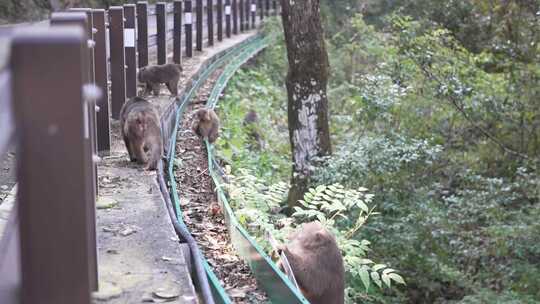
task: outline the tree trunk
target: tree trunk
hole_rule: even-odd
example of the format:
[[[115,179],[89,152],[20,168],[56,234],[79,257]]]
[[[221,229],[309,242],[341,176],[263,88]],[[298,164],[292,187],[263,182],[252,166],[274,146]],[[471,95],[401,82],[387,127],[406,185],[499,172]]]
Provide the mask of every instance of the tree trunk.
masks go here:
[[[312,172],[313,158],[329,155],[331,151],[331,146],[328,121],[328,114],[327,85],[329,64],[320,17],[320,5],[319,0],[282,0],[282,19],[288,56],[289,68],[286,83],[288,95],[288,122],[293,164],[293,171],[288,199],[289,207],[293,207],[303,196],[308,189]]]

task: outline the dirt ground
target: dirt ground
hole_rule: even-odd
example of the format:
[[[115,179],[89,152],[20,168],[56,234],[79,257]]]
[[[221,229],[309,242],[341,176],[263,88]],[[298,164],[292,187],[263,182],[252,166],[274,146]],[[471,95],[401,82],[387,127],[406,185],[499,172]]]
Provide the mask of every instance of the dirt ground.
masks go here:
[[[208,171],[207,151],[203,141],[191,129],[193,122],[193,115],[196,110],[204,107],[214,83],[221,71],[216,71],[199,91],[197,96],[187,108],[178,133],[177,144],[177,159],[180,164],[175,171],[175,176],[179,186],[179,194],[185,221],[219,280],[234,303],[267,303],[268,299],[263,291],[258,288],[257,283],[249,268],[243,260],[237,256],[236,252],[231,243],[223,215],[219,209],[212,179]]]

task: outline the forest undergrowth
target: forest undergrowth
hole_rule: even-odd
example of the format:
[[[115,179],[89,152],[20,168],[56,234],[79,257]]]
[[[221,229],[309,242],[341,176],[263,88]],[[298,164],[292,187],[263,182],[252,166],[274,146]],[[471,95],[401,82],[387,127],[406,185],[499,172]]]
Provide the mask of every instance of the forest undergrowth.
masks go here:
[[[322,5],[331,67],[329,98],[333,155],[321,161],[312,184],[313,188],[292,218],[281,214],[291,173],[291,164],[287,122],[287,99],[284,81],[287,69],[286,52],[282,41],[275,43],[232,79],[218,107],[223,123],[223,133],[217,145],[219,155],[232,177],[228,190],[239,217],[254,234],[269,230],[283,238],[292,226],[310,219],[318,219],[330,223],[344,254],[347,272],[347,303],[540,303],[540,218],[538,165],[540,125],[540,67],[539,34],[529,29],[540,25],[537,2],[525,10],[522,4],[512,1],[505,7],[469,2],[449,8],[440,1],[434,1],[419,13],[414,13],[422,1],[396,1],[399,5],[380,6],[367,2],[368,7],[357,8],[352,0],[339,2],[334,6]],[[244,117],[251,109],[257,112],[258,122],[245,125]],[[267,30],[280,30],[277,18],[267,24]],[[515,26],[512,33],[494,20]],[[471,13],[491,18],[491,25],[483,18],[472,18]],[[456,25],[451,17],[464,21]],[[477,34],[470,36],[473,27]]]

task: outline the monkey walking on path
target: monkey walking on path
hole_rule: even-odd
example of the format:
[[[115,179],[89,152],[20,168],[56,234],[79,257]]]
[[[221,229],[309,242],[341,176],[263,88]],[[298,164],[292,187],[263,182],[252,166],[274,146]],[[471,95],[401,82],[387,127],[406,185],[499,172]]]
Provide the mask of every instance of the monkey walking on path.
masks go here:
[[[160,89],[160,84],[164,83],[167,87],[170,92],[173,96],[178,96],[178,84],[182,70],[182,67],[177,64],[168,63],[170,64],[148,66],[141,68],[138,73],[138,81],[141,83],[147,83],[143,94],[148,95],[152,91],[155,96],[159,95]]]
[[[295,232],[289,236],[289,242],[285,245],[278,246],[284,252],[289,262],[302,294],[308,299],[311,304],[344,304],[344,268],[342,256],[333,235],[324,227],[318,222],[311,222],[302,225]],[[280,262],[279,264],[280,268],[283,268]]]
[[[219,133],[219,119],[216,113],[212,109],[208,108],[201,108],[195,112],[192,128],[195,133],[204,139],[207,139],[210,143],[214,143],[218,137]]]
[[[145,169],[150,170],[155,170],[163,152],[163,147],[159,117],[158,113],[150,103],[144,99],[139,97],[134,97],[123,105],[120,112],[120,123],[122,136],[129,154],[130,161],[145,165]]]

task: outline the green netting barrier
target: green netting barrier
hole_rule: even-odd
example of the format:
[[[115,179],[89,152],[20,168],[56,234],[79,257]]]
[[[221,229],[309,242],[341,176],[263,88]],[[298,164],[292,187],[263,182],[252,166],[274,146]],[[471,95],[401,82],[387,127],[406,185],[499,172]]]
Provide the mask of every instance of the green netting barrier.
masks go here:
[[[212,73],[229,60],[251,46],[251,44],[257,44],[262,38],[258,37],[245,44],[238,48],[234,48],[228,51],[221,57],[212,63],[194,80],[194,84],[182,97],[178,102],[179,106],[175,115],[175,126],[170,141],[168,152],[168,178],[170,185],[172,198],[177,217],[176,219],[180,225],[187,227],[182,217],[182,212],[180,208],[180,198],[177,191],[177,185],[174,176],[174,160],[176,152],[176,141],[178,130],[181,120],[182,115],[187,105],[194,97],[196,93]],[[223,288],[206,260],[202,261],[216,301],[216,302],[226,304],[232,303],[232,302]]]
[[[223,186],[223,181],[217,173],[218,167],[215,161],[213,146],[206,141],[208,156],[209,172],[213,180],[229,232],[232,243],[240,256],[247,262],[259,284],[266,292],[271,302],[278,304],[294,304],[299,303],[310,304],[284,274],[278,270],[276,265],[242,226],[238,222],[227,200]],[[182,216],[182,211],[180,207],[180,198],[177,191],[177,186],[174,176],[174,162],[176,147],[176,139],[182,115],[187,105],[193,98],[198,90],[211,74],[229,60],[213,88],[207,103],[208,107],[214,108],[222,92],[225,88],[229,80],[242,65],[274,40],[273,36],[267,37],[258,37],[239,47],[231,50],[207,67],[194,82],[193,86],[181,99],[176,114],[176,120],[168,151],[168,173],[172,197],[179,224],[185,226]],[[203,262],[216,302],[227,304],[232,302],[219,282],[206,260]]]
[[[223,186],[223,181],[217,172],[218,166],[215,160],[213,146],[206,141],[206,145],[208,153],[209,172],[215,184],[219,199],[229,231],[232,242],[239,254],[248,264],[260,285],[266,292],[272,303],[309,303],[286,276],[281,272],[270,258],[237,220],[232,209],[229,204]],[[215,107],[223,90],[224,90],[229,80],[240,67],[255,54],[266,47],[270,43],[274,41],[274,37],[269,36],[245,50],[233,59],[226,67],[216,82],[207,102],[207,106],[213,108]]]

